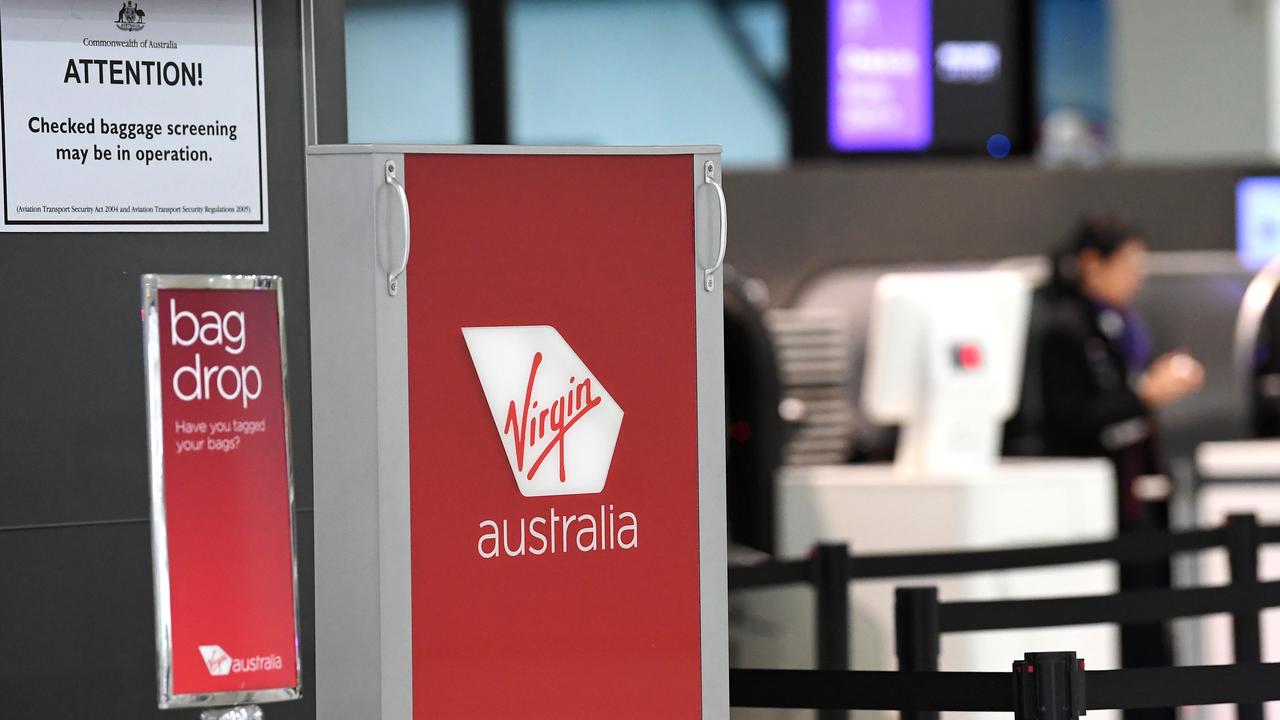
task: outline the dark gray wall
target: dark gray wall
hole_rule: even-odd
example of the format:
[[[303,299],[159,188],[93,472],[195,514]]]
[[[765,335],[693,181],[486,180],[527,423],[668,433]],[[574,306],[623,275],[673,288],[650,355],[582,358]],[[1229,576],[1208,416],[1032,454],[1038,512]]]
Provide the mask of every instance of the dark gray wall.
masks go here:
[[[1116,212],[1147,229],[1153,249],[1228,249],[1234,246],[1234,182],[1249,170],[1241,167],[1182,167],[1047,171],[1028,161],[926,161],[898,163],[868,162],[811,164],[776,172],[726,172],[731,234],[727,261],[745,273],[762,278],[769,284],[775,304],[788,304],[797,286],[806,278],[834,264],[990,259],[1040,253],[1067,233],[1082,212]]]
[[[313,717],[312,482],[303,126],[299,2],[263,2],[266,116],[271,232],[236,234],[0,234],[0,718],[152,718],[164,716],[156,708],[156,681],[139,283],[141,273],[260,273],[284,276],[297,490],[305,700],[269,707],[272,720]],[[327,61],[321,137],[341,142],[346,120],[335,116],[334,87],[343,88],[342,64]],[[317,28],[336,27],[326,14],[340,3],[317,3]],[[196,717],[195,711],[181,711],[167,717]]]
[[[345,37],[345,0],[311,0],[313,5],[314,59],[316,83],[315,97],[317,120],[317,134],[315,140],[316,144],[341,144],[347,142],[347,115]]]

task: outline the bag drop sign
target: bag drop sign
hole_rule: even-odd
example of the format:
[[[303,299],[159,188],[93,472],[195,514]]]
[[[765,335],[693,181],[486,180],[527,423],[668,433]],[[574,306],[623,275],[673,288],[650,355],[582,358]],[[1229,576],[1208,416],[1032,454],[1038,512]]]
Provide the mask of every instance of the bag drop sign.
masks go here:
[[[4,203],[0,231],[266,231],[268,227],[260,0],[1,0],[0,9],[0,141]]]
[[[240,401],[244,410],[248,409],[250,401],[259,399],[262,391],[262,373],[256,364],[236,365],[233,360],[246,351],[245,311],[241,310],[229,310],[225,312],[206,310],[199,314],[179,306],[176,298],[169,299],[169,344],[176,347],[203,346],[206,353],[212,348],[220,350],[220,355],[236,356],[224,364],[211,364],[206,360],[203,365],[200,347],[195,350],[193,364],[181,366],[174,371],[171,385],[174,396],[181,402],[208,400],[217,397],[225,401]]]
[[[259,701],[296,698],[300,675],[297,645],[297,603],[288,420],[285,386],[281,305],[277,278],[148,276],[144,280],[144,314],[148,377],[148,398],[161,708],[211,704],[203,698],[251,693]]]

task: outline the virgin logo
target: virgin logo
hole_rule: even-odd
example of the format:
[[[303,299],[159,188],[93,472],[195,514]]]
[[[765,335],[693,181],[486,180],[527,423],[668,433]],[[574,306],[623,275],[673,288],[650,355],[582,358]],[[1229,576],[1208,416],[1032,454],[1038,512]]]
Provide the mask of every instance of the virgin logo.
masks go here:
[[[592,379],[586,377],[575,385],[576,377],[569,377],[569,388],[563,397],[555,398],[549,409],[545,407],[539,412],[538,401],[531,398],[543,356],[541,352],[534,353],[522,406],[518,412],[515,399],[509,402],[502,432],[512,437],[516,459],[517,473],[525,469],[525,448],[543,447],[537,459],[532,461],[525,479],[532,480],[551,451],[558,450],[559,479],[562,484],[567,480],[565,461],[565,437],[569,429],[589,412],[600,406],[601,398],[592,392]]]
[[[464,337],[518,488],[524,496],[540,496],[597,493],[603,490],[624,412],[558,332],[550,326],[463,328]]]
[[[227,652],[217,645],[203,645],[198,647],[200,653],[210,675],[215,677],[228,675],[231,671],[232,659]]]
[[[283,669],[283,657],[277,654],[259,655],[244,658],[231,656],[220,645],[200,645],[198,649],[210,675],[216,677],[226,676],[232,674],[250,673],[264,671],[277,671]]]

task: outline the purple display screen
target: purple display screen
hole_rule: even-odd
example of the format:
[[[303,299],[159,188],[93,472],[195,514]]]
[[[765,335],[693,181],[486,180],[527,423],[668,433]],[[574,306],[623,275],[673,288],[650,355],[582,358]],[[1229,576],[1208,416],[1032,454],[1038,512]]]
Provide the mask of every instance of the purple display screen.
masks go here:
[[[933,139],[932,101],[931,0],[829,0],[828,35],[828,133],[831,146],[839,151],[860,152],[888,152],[927,150]]]
[[[1239,181],[1236,190],[1236,218],[1237,250],[1240,263],[1247,269],[1258,270],[1280,254],[1280,177],[1249,177]]]

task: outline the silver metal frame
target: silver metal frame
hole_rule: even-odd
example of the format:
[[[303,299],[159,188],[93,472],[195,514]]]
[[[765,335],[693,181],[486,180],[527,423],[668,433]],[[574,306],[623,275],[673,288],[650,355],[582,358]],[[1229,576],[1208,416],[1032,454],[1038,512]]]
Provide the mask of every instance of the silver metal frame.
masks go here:
[[[318,143],[318,106],[315,31],[315,19],[314,0],[300,0],[301,36],[300,48],[301,62],[301,75],[303,94],[302,104],[305,146]]]
[[[698,482],[700,606],[701,618],[702,720],[725,720],[729,717],[727,537],[725,423],[723,260],[727,244],[727,208],[722,187],[720,147],[694,149],[691,179],[695,213],[693,275],[697,358],[696,385],[698,420]],[[719,211],[714,211],[698,199],[709,196],[714,197]],[[712,264],[699,264],[699,257],[717,258]]]
[[[386,184],[386,164],[393,161],[402,172],[404,156],[396,154],[310,156],[307,163],[308,271],[310,279],[312,418],[315,477],[315,695],[318,719],[412,720],[412,618],[408,408],[407,299],[410,289],[403,278],[396,296],[388,294],[388,276],[400,256],[395,201]]]
[[[291,418],[289,401],[287,350],[282,279],[278,276],[240,275],[189,275],[147,274],[142,276],[142,295],[151,501],[152,541],[159,707],[165,709],[225,706],[293,700],[301,697],[303,684],[300,644],[300,603],[298,589],[297,540]],[[157,291],[170,289],[239,290],[261,290],[275,293],[277,303],[289,509],[294,610],[294,655],[298,685],[288,688],[201,694],[174,694],[173,687],[172,609],[170,603],[170,582],[164,485],[164,448]]]

